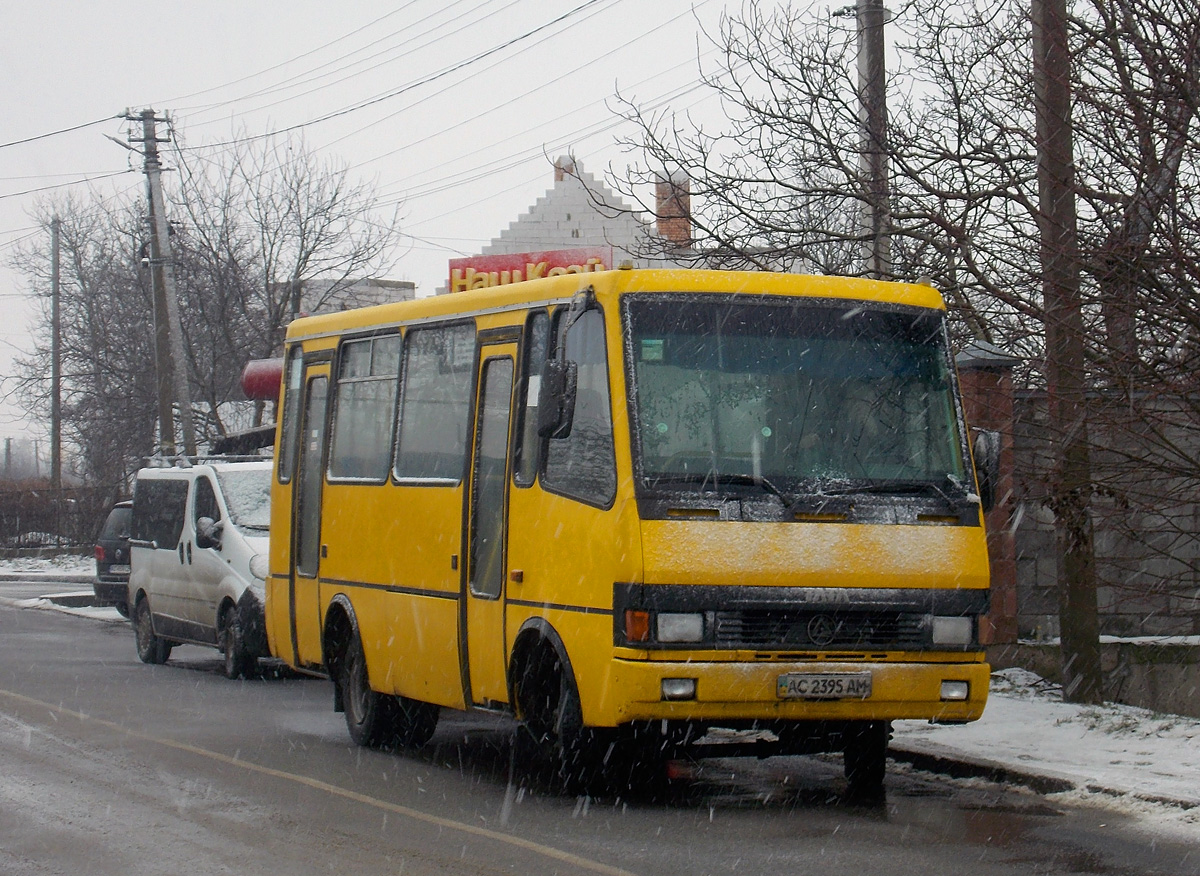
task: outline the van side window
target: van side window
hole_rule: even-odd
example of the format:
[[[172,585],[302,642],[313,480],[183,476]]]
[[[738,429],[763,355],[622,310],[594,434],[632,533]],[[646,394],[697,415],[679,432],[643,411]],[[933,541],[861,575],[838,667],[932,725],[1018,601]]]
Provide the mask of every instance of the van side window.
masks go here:
[[[598,310],[587,310],[563,333],[559,327],[564,322],[565,308],[560,308],[555,314],[559,356],[578,365],[577,395],[570,434],[562,439],[547,439],[542,483],[546,488],[595,505],[607,505],[615,496],[616,476],[603,313]]]
[[[455,482],[461,480],[464,470],[474,368],[475,332],[472,324],[453,325],[411,330],[406,337],[403,382],[399,415],[399,435],[394,474],[397,479]]]
[[[135,485],[132,536],[136,540],[153,541],[159,549],[174,550],[179,542],[185,522],[188,485],[187,480],[149,479],[139,479]]]
[[[201,517],[207,517],[215,521],[221,520],[221,512],[214,487],[210,479],[206,477],[198,477],[195,482],[195,489],[193,519],[193,523],[198,522]]]
[[[334,401],[335,405],[329,471],[329,478],[384,481],[387,476],[391,455],[400,360],[400,335],[392,335],[348,341],[342,345]]]
[[[547,357],[549,342],[549,317],[545,311],[537,311],[530,314],[526,323],[521,369],[521,382],[517,395],[518,438],[514,453],[514,481],[519,486],[528,486],[534,483],[538,466],[540,443],[537,433],[537,423],[541,368]]]

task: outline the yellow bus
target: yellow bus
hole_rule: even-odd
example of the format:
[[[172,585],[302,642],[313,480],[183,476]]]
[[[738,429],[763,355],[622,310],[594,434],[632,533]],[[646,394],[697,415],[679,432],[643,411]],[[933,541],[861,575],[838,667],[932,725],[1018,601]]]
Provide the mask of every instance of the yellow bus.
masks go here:
[[[947,340],[943,299],[929,286],[769,273],[624,269],[563,276],[298,319],[287,330],[273,494],[266,624],[271,652],[295,668],[329,674],[353,740],[361,745],[418,746],[432,737],[441,708],[515,714],[530,739],[566,772],[653,755],[735,753],[737,741],[752,739],[756,753],[842,751],[851,788],[881,788],[891,720],[972,721],[983,713],[989,676],[978,625],[989,604],[989,573],[983,525],[987,468],[976,472]]]

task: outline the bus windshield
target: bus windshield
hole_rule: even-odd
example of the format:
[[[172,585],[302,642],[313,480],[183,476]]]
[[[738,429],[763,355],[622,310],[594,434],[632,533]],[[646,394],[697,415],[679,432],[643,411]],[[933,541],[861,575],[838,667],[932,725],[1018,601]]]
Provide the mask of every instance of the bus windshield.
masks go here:
[[[641,487],[714,489],[725,483],[753,483],[788,495],[859,490],[884,493],[924,486],[961,490],[967,479],[941,312],[859,302],[699,295],[686,299],[649,295],[629,295],[625,301],[630,386]]]

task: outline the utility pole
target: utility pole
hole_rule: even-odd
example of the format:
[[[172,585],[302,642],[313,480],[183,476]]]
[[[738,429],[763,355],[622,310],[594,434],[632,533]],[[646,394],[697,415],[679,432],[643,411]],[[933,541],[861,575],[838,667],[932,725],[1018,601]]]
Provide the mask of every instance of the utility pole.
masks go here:
[[[143,144],[144,168],[147,179],[150,233],[150,264],[153,286],[154,313],[160,431],[160,450],[164,455],[174,456],[176,451],[172,397],[178,405],[185,449],[188,455],[196,455],[196,443],[187,373],[187,361],[183,345],[169,234],[161,183],[161,166],[158,154],[158,142],[166,142],[170,138],[158,139],[156,127],[159,121],[153,109],[145,109],[138,115],[127,114],[127,120],[142,122],[142,139],[129,138]]]
[[[51,221],[51,320],[52,324],[51,377],[51,487],[56,490],[62,487],[61,474],[61,318],[60,295],[60,220],[56,214]]]
[[[1040,246],[1043,287],[1048,420],[1051,433],[1054,468],[1049,486],[1051,509],[1055,515],[1060,631],[1063,671],[1063,696],[1068,702],[1101,703],[1103,698],[1093,534],[1089,505],[1092,493],[1087,406],[1086,352],[1080,289],[1071,107],[1071,74],[1065,0],[1031,0]]]
[[[885,26],[889,15],[881,0],[856,0],[857,48],[862,138],[860,169],[867,201],[864,212],[865,237],[863,250],[865,274],[876,279],[890,279],[892,271],[890,237],[891,223],[886,92]]]

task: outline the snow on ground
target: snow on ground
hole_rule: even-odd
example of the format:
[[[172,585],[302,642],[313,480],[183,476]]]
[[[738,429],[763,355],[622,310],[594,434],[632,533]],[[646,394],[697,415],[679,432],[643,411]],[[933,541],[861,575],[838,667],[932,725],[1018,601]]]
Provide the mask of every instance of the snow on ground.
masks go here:
[[[1015,668],[994,672],[989,700],[982,719],[962,727],[896,722],[893,747],[983,765],[997,765],[1019,773],[1063,779],[1075,788],[1048,797],[1110,808],[1135,817],[1149,828],[1200,843],[1200,720],[1117,704],[1091,706],[1063,703],[1059,687],[1026,670]]]
[[[1121,705],[1087,706],[1063,703],[1059,687],[1026,670],[1013,668],[993,673],[989,702],[981,720],[962,726],[942,726],[910,721],[895,722],[894,748],[984,767],[999,766],[1015,773],[1061,779],[1074,789],[1048,795],[1049,800],[1107,808],[1137,820],[1149,831],[1200,844],[1200,720]],[[25,577],[88,576],[95,572],[92,557],[0,559],[0,573]],[[99,620],[124,621],[113,609],[56,605],[46,598],[4,599],[0,583],[0,602],[20,607],[63,611]],[[70,587],[81,592],[90,589],[90,581]]]
[[[0,558],[0,574],[15,574],[51,577],[55,575],[94,575],[96,567],[94,556],[88,555],[56,555],[58,556],[37,557]]]

